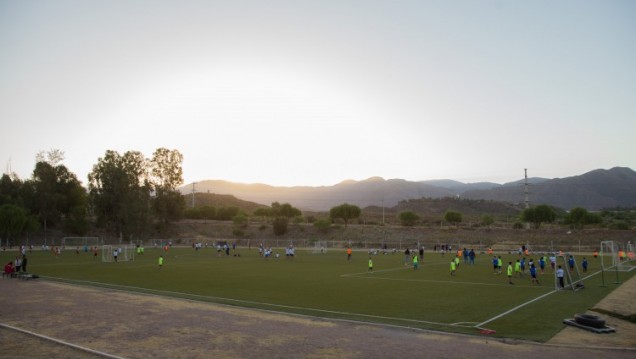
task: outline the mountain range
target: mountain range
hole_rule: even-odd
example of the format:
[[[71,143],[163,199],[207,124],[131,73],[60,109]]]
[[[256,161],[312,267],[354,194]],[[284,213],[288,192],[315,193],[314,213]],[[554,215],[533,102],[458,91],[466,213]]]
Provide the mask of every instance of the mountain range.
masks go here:
[[[527,191],[530,205],[546,204],[567,210],[577,207],[582,207],[592,211],[608,208],[636,208],[636,172],[627,167],[615,167],[608,170],[598,169],[577,176],[550,179],[534,177],[527,180],[523,179],[503,184],[487,182],[471,183],[464,183],[452,180],[407,181],[402,179],[386,179],[375,177],[360,181],[347,180],[332,186],[311,187],[307,186],[279,187],[263,184],[251,184],[235,183],[222,180],[206,180],[197,182],[194,187],[194,191],[232,195],[240,199],[270,206],[273,202],[288,203],[302,210],[324,211],[343,203],[354,204],[362,208],[372,206],[393,207],[401,201],[414,199],[451,197],[505,202],[514,204],[525,203]],[[179,187],[182,194],[192,194],[193,186],[190,184]]]

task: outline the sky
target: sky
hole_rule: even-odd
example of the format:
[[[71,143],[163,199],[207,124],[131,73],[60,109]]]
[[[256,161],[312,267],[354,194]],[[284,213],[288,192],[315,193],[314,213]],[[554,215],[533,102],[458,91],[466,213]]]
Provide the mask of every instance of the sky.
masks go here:
[[[409,180],[452,179],[468,183],[486,181],[501,183],[522,179],[527,168],[529,177],[560,178],[618,166],[636,168],[636,1],[547,0],[527,1],[486,0],[396,1],[358,0],[290,1],[92,0],[23,1],[0,0],[0,169],[16,173],[22,179],[31,178],[37,152],[55,149],[65,152],[64,165],[86,185],[88,174],[106,151],[139,151],[149,158],[157,148],[175,149],[183,154],[184,184],[210,179],[281,186],[330,186],[345,180],[362,180],[376,176]]]

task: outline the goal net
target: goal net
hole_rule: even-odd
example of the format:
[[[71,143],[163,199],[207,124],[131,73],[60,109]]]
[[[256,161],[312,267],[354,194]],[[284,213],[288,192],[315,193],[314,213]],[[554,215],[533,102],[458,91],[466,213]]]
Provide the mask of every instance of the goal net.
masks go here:
[[[630,242],[623,246],[621,246],[613,241],[601,241],[601,250],[600,252],[602,269],[604,270],[613,269],[619,271],[624,271],[628,272],[634,270],[636,267],[636,263],[633,259],[634,255],[632,243]]]
[[[317,254],[327,253],[327,241],[318,241],[314,242],[314,248],[312,249],[312,253]]]
[[[104,245],[102,248],[102,262],[111,262],[115,261],[117,262],[124,261],[134,261],[135,257],[136,247],[133,245],[124,245],[120,246]]]
[[[570,289],[577,291],[584,288],[584,284],[579,271],[578,264],[574,256],[570,254],[565,254],[561,255],[557,255],[556,260],[557,270],[555,270],[555,290],[564,289]],[[560,279],[558,275],[559,271],[562,271],[563,275],[563,286],[561,286]]]
[[[100,246],[101,242],[99,237],[63,237],[61,243],[62,248],[67,249],[78,249],[87,252],[91,251],[95,247]]]

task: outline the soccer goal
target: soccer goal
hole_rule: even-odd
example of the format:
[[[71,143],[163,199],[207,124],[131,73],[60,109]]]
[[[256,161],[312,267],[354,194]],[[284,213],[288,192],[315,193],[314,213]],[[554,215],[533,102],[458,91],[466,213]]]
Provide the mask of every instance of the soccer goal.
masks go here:
[[[571,289],[576,292],[577,291],[584,288],[584,284],[579,271],[578,265],[574,256],[570,254],[566,254],[562,255],[556,255],[556,264],[558,269],[559,267],[563,271],[564,283],[563,289],[560,286],[558,275],[559,269],[555,270],[555,290],[564,289]]]
[[[109,262],[118,261],[116,262],[125,261],[134,261],[136,248],[134,245],[124,245],[120,246],[104,245],[102,248],[102,262]]]
[[[314,244],[314,248],[312,249],[312,253],[315,254],[320,254],[327,253],[327,241],[315,241]]]
[[[78,247],[82,250],[88,252],[94,247],[100,246],[101,242],[100,237],[63,237],[61,242],[62,248],[67,249],[74,249]]]
[[[613,241],[601,241],[601,250],[600,252],[602,269],[604,270],[613,269],[620,272],[628,272],[634,270],[636,267],[636,263],[633,259],[633,249],[631,241],[622,247]]]

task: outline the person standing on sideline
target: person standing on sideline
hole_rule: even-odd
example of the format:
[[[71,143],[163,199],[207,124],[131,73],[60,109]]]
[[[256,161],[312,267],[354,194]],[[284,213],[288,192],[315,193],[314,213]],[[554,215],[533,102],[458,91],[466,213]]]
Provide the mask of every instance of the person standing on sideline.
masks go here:
[[[369,257],[368,264],[368,271],[371,272],[373,271],[373,261],[371,257]]]
[[[164,259],[162,255],[160,255],[158,259],[158,266],[161,271],[161,269],[164,263]]]
[[[513,268],[512,263],[510,260],[509,263],[507,267],[507,275],[509,282],[510,285],[515,284],[511,281],[513,273]]]
[[[413,256],[412,263],[413,261],[413,269],[416,270],[418,269],[418,262],[419,258],[417,253],[416,252]]]
[[[26,254],[23,254],[22,259],[22,271],[25,272],[27,271],[27,258]]]
[[[348,262],[350,260],[352,255],[352,251],[351,247],[348,247],[346,252],[347,254],[347,258]]]
[[[559,265],[556,271],[556,275],[558,280],[558,288],[560,289],[564,288],[564,271],[561,266],[562,265]]]

